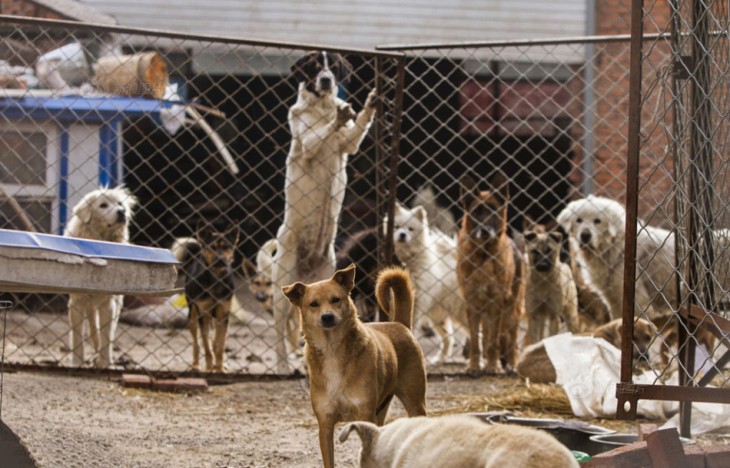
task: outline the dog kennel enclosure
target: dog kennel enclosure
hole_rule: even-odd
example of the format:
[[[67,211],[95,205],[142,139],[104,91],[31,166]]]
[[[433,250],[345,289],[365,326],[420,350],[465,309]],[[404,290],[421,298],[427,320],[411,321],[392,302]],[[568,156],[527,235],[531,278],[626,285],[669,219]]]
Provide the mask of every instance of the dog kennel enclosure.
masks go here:
[[[726,227],[713,213],[722,209],[722,151],[688,136],[713,134],[719,149],[724,135],[720,118],[697,127],[685,112],[691,95],[690,78],[703,75],[684,60],[694,35],[681,29],[656,31],[643,39],[641,61],[629,59],[642,41],[627,35],[462,44],[390,45],[374,50],[327,49],[343,53],[354,68],[339,93],[359,111],[369,90],[376,87],[382,97],[376,119],[359,152],[348,159],[348,185],[336,242],[338,251],[360,232],[378,228],[396,201],[408,206],[423,202],[426,189],[432,192],[431,204],[442,219],[439,228],[452,235],[458,228],[460,179],[466,172],[485,182],[496,168],[510,175],[510,230],[515,239],[535,224],[551,225],[567,202],[592,193],[626,203],[630,223],[638,217],[648,224],[673,230],[678,240],[678,259],[692,259],[691,277],[679,267],[676,276],[698,293],[685,294],[674,311],[680,346],[670,346],[665,333],[655,336],[655,348],[668,350],[671,358],[667,366],[651,362],[659,389],[671,365],[688,371],[694,326],[681,310],[716,310],[701,301],[718,296],[723,284],[710,280],[717,270],[705,260],[723,258],[707,229],[719,232]],[[192,235],[198,220],[208,220],[223,228],[236,223],[243,233],[235,261],[254,260],[261,245],[275,236],[282,219],[285,161],[290,141],[286,114],[296,98],[297,85],[290,80],[290,68],[300,56],[322,46],[257,41],[4,16],[0,16],[5,65],[18,82],[33,74],[36,57],[70,43],[111,40],[125,53],[156,50],[164,59],[176,97],[158,102],[160,106],[194,107],[205,123],[184,113],[179,126],[171,130],[149,115],[129,115],[126,105],[110,116],[90,111],[103,123],[119,118],[120,136],[88,156],[95,168],[102,154],[109,154],[120,170],[119,183],[124,183],[141,201],[132,223],[132,243],[168,248],[176,238]],[[187,375],[191,352],[184,301],[128,297],[116,339],[117,371]],[[4,295],[17,305],[7,316],[5,360],[12,367],[102,373],[91,365],[70,368],[65,297],[42,295]],[[248,281],[241,272],[226,352],[229,371],[223,379],[275,376],[273,319],[250,291]],[[35,159],[50,171],[60,162],[37,156],[23,159],[16,148],[36,148],[29,133],[43,131],[38,119],[18,106],[12,116],[0,108],[0,127],[14,129],[13,141],[0,132],[0,145],[10,149],[0,164],[0,182],[17,179]],[[46,229],[29,206],[60,195],[61,186],[56,179],[47,179],[39,192],[23,200],[8,192],[1,201],[2,228],[25,229],[19,213],[26,212],[36,230]],[[633,373],[631,327],[625,327],[621,398],[649,398],[630,382]],[[715,369],[712,383],[725,390],[722,339],[701,368]],[[434,375],[464,372],[459,345],[445,364],[429,368]],[[684,371],[685,386],[664,396],[677,400],[702,399],[686,387],[704,377]],[[368,253],[383,264],[393,253],[392,238],[385,234]],[[8,93],[0,90],[2,103],[34,94],[31,78]],[[441,340],[421,328],[415,330],[427,356],[436,353]],[[725,86],[706,83],[692,92],[724,98]],[[635,272],[629,234],[627,240],[626,278]],[[643,65],[645,80],[629,84],[630,70]],[[643,100],[629,118],[629,89]],[[625,150],[632,138],[641,140],[641,157]],[[711,44],[727,40],[706,24]],[[700,102],[706,116],[722,107]],[[89,189],[98,185],[98,172],[87,176]],[[642,315],[631,306],[625,324]],[[233,158],[236,169],[224,159],[220,143]],[[463,346],[466,334],[456,330],[456,342]],[[688,158],[699,149],[712,156]],[[634,304],[629,280],[625,299]],[[21,211],[11,208],[12,201],[20,202]],[[637,124],[638,111],[644,112],[640,128]],[[50,144],[62,143],[52,133]]]

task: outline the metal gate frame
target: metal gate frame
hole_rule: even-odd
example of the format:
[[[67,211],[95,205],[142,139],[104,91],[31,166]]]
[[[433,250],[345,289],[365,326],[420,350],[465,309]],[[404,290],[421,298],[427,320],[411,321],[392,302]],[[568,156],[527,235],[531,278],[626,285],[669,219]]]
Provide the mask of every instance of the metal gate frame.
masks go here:
[[[628,150],[627,159],[625,260],[624,269],[623,322],[621,358],[621,377],[616,389],[617,405],[617,419],[636,419],[638,400],[654,400],[679,401],[680,431],[684,437],[690,437],[691,402],[730,403],[730,389],[705,387],[716,374],[718,368],[723,368],[730,360],[730,351],[726,352],[716,363],[716,367],[695,383],[690,374],[694,373],[695,340],[686,338],[697,328],[699,321],[711,316],[715,326],[711,331],[719,340],[725,340],[730,328],[730,321],[717,314],[698,305],[696,293],[689,294],[689,304],[679,310],[678,341],[684,344],[679,354],[680,365],[688,371],[679,373],[679,385],[654,385],[634,384],[632,379],[633,353],[631,338],[634,330],[634,310],[636,286],[637,252],[637,237],[640,153],[642,148],[641,133],[643,44],[647,39],[660,37],[661,35],[644,35],[644,22],[645,16],[643,0],[633,0],[631,12],[631,41]],[[709,123],[703,118],[701,106],[710,104],[706,92],[700,104],[694,101],[689,130],[695,134],[691,142],[690,157],[693,162],[703,157],[702,148],[710,145],[696,144],[703,126]],[[701,55],[695,63],[694,71],[703,66],[708,54],[700,42],[702,38],[694,36],[693,56]],[[694,10],[693,27],[707,32],[707,26],[694,21],[703,15]],[[688,263],[701,261],[695,248],[690,250]],[[699,220],[690,220],[689,237],[696,240],[695,223]],[[694,173],[690,185],[690,197],[696,196],[698,192],[693,182],[698,178]],[[691,86],[698,88],[709,85],[702,79],[694,79]],[[690,271],[689,289],[693,289],[692,267]],[[672,41],[678,35],[673,22]],[[672,2],[673,15],[677,15],[676,2]],[[690,198],[690,204],[703,201]],[[674,60],[683,59],[675,56]],[[693,5],[696,9],[699,2]]]

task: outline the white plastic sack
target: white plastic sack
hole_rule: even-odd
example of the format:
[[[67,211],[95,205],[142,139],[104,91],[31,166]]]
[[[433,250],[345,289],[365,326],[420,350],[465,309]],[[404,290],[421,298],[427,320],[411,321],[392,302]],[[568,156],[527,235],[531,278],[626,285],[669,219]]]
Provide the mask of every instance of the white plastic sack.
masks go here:
[[[553,336],[543,340],[546,351],[556,371],[557,383],[563,387],[568,397],[575,416],[593,418],[615,416],[618,401],[615,396],[616,386],[620,379],[620,370],[621,354],[619,349],[602,339],[584,336],[574,336],[568,333]],[[646,400],[639,400],[637,411],[639,415],[652,419],[665,419],[676,410],[677,402]],[[655,384],[655,375],[650,372],[633,378],[636,384]]]

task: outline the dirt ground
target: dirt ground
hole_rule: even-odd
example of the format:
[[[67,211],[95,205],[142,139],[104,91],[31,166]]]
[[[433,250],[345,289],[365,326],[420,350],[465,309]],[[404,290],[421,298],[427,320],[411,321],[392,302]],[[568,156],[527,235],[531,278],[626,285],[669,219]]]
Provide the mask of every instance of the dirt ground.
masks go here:
[[[2,419],[21,439],[40,467],[122,467],[321,467],[317,435],[317,425],[311,409],[305,380],[246,382],[211,386],[207,392],[192,394],[179,394],[123,388],[116,379],[22,372],[5,374],[2,389]],[[523,399],[518,409],[499,397],[527,391],[525,384],[515,377],[484,377],[479,379],[457,378],[430,379],[428,386],[427,403],[429,415],[474,412],[510,411],[515,416],[572,419],[566,403],[548,386],[531,386],[532,397]],[[336,465],[343,467],[356,466],[360,442],[354,434],[345,444],[336,443]],[[635,432],[636,421],[584,420],[620,432]],[[730,444],[730,435],[705,435],[695,439],[702,444]],[[391,408],[389,420],[406,415],[397,401]]]
[[[122,388],[118,382],[108,379],[20,372],[6,374],[3,380],[2,419],[22,440],[40,467],[96,466],[157,467],[321,467],[316,425],[304,380],[237,383],[213,386],[203,394],[175,394]],[[489,411],[502,409],[484,404],[484,397],[521,385],[515,377],[514,378],[448,379],[429,382],[427,402],[430,414],[440,414],[479,410]],[[336,443],[336,466],[356,466],[359,443],[358,437],[352,437],[344,444]],[[390,419],[406,415],[400,404],[394,404],[389,415]],[[594,421],[601,424],[616,426],[614,421]],[[527,409],[518,413],[536,416],[535,412]],[[633,427],[633,423],[620,423],[619,426]]]
[[[7,315],[6,362],[27,363],[56,368],[53,373],[23,371],[3,374],[1,418],[21,439],[41,467],[99,466],[152,467],[321,467],[316,421],[311,410],[306,380],[275,380],[242,382],[211,386],[207,392],[194,394],[175,394],[122,388],[116,377],[71,377],[59,369],[68,353],[66,345],[67,325],[63,314],[12,312]],[[427,404],[430,415],[473,412],[511,411],[515,416],[572,419],[566,397],[553,387],[532,385],[529,389],[518,377],[492,377],[478,379],[439,377],[429,379]],[[189,358],[189,336],[184,329],[133,326],[121,323],[117,342],[118,352],[128,360],[127,369],[184,370]],[[236,373],[263,374],[274,364],[270,318],[252,312],[252,318],[233,326],[229,340],[228,362]],[[354,434],[345,444],[336,443],[336,464],[342,467],[356,466],[360,442]],[[636,432],[636,422],[607,420],[586,421],[622,432]],[[457,356],[455,363],[432,369],[447,375],[460,375],[464,366]],[[697,438],[700,443],[728,444],[730,436],[716,435]],[[402,408],[396,401],[389,412],[389,419],[406,416]],[[435,352],[434,344],[420,337],[427,355]],[[250,298],[243,293],[241,303],[255,311]]]

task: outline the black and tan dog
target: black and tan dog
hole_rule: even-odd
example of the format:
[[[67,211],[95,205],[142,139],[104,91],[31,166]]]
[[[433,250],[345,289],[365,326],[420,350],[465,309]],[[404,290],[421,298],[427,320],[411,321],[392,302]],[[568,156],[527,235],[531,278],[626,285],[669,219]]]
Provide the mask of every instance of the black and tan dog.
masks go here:
[[[192,370],[199,370],[200,347],[198,341],[198,332],[203,345],[207,371],[225,372],[224,357],[226,340],[234,288],[233,260],[235,247],[238,241],[238,227],[233,227],[224,232],[219,232],[207,225],[197,228],[195,239],[186,244],[182,268],[186,277],[185,292],[189,307],[188,327],[192,336],[193,350],[193,361],[191,366]],[[211,324],[214,330],[212,349],[209,335]]]
[[[471,342],[467,371],[471,375],[481,374],[479,336],[481,331],[486,373],[497,373],[500,361],[504,370],[510,372],[514,370],[517,359],[517,332],[524,305],[524,265],[523,256],[512,239],[507,234],[507,212],[509,201],[508,181],[500,171],[491,181],[492,190],[480,191],[475,181],[467,175],[462,181],[462,204],[464,211],[461,229],[458,235],[457,258],[457,279],[466,303]]]
[[[398,397],[409,416],[425,416],[426,364],[419,345],[410,330],[413,316],[414,293],[408,272],[400,268],[389,268],[380,272],[376,284],[376,296],[379,304],[394,321],[363,324],[358,317],[358,313],[350,294],[354,286],[355,266],[351,265],[338,271],[329,279],[310,284],[297,283],[283,288],[283,292],[300,311],[305,342],[305,357],[310,377],[310,394],[312,406],[319,425],[319,441],[325,468],[334,467],[334,428],[336,423],[347,421],[368,421],[382,426],[393,396]]]

